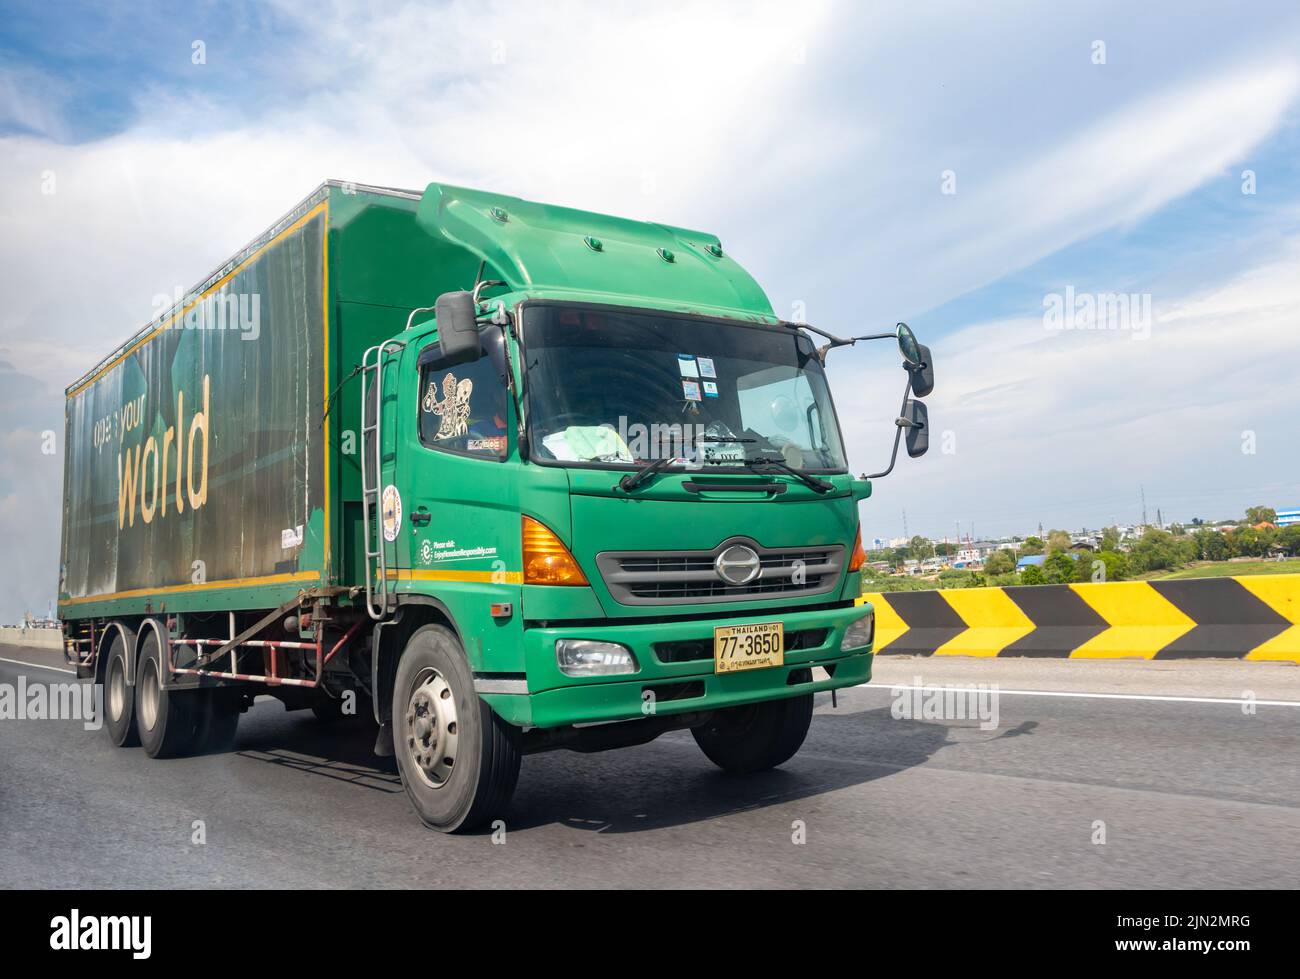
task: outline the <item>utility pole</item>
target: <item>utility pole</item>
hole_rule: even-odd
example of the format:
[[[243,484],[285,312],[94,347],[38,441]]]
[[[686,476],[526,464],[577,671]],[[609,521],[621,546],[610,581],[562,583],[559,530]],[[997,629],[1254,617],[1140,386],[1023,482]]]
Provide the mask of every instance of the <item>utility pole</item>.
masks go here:
[[[1145,500],[1144,486],[1140,485],[1142,511],[1142,524],[1144,528],[1147,524],[1147,512]]]

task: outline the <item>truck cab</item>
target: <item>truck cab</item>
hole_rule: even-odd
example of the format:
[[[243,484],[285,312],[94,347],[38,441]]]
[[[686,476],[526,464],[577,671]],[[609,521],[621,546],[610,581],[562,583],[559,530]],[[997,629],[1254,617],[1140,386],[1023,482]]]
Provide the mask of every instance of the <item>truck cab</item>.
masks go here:
[[[778,320],[757,286],[709,235],[431,186],[420,206],[419,221],[482,257],[474,289],[444,295],[400,334],[368,350],[363,385],[368,607],[391,637],[392,683],[375,685],[376,703],[416,811],[436,829],[455,829],[481,820],[513,786],[520,755],[557,746],[588,751],[643,743],[670,729],[690,728],[709,759],[739,774],[779,765],[795,753],[809,728],[814,693],[870,680],[873,610],[860,602],[863,553],[857,503],[870,494],[870,481],[852,477],[823,364],[826,352],[805,329]]]

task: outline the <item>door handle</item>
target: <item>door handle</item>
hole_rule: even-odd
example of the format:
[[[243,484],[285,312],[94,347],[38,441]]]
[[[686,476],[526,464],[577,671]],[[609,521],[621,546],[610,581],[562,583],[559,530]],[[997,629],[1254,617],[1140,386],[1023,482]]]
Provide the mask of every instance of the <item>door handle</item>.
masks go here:
[[[431,514],[423,508],[421,508],[411,514],[411,521],[414,526],[424,526],[429,524],[431,519]]]

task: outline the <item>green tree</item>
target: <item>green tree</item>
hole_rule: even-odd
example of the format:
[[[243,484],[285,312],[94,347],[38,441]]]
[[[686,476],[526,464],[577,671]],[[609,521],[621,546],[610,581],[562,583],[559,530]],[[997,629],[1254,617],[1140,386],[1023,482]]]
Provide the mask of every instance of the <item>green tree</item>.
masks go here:
[[[1129,554],[1129,564],[1135,573],[1176,568],[1196,558],[1196,551],[1194,542],[1188,539],[1179,540],[1166,531],[1148,527],[1139,541],[1134,544]]]
[[[1250,524],[1257,524],[1266,522],[1275,523],[1277,519],[1276,510],[1273,508],[1262,506],[1253,506],[1246,509],[1246,521]]]
[[[1111,526],[1102,530],[1100,545],[1102,551],[1118,551],[1120,540],[1120,535],[1117,527]]]
[[[1066,583],[1074,580],[1077,570],[1076,561],[1068,551],[1057,550],[1050,552],[1043,564],[1042,569],[1044,578],[1047,583],[1058,584]]]
[[[1020,573],[1020,583],[1026,585],[1036,585],[1043,584],[1045,580],[1043,572],[1039,566],[1033,565],[1029,565],[1022,569]]]
[[[1127,562],[1123,555],[1114,551],[1101,551],[1094,555],[1080,554],[1075,580],[1081,582],[1104,582],[1124,580],[1128,575]]]
[[[911,553],[919,560],[923,560],[934,555],[934,547],[927,539],[920,535],[916,535],[909,541]]]
[[[1020,549],[1021,556],[1030,556],[1039,555],[1044,552],[1044,543],[1041,538],[1034,536],[1029,536],[1024,541]]]
[[[990,554],[985,561],[985,573],[990,576],[1005,574],[1015,570],[1015,559],[1009,550],[1000,549]]]
[[[1048,552],[1059,551],[1069,551],[1072,546],[1072,539],[1069,533],[1063,530],[1050,530],[1048,536],[1046,544]]]

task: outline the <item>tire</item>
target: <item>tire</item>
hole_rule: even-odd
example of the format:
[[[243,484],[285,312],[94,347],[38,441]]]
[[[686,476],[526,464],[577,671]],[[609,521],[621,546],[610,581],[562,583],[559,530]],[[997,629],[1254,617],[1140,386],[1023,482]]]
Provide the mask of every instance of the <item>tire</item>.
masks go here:
[[[136,721],[135,710],[134,686],[127,684],[127,645],[120,630],[114,630],[115,636],[108,651],[103,678],[104,688],[104,727],[113,743],[119,747],[134,747],[140,744]]]
[[[471,830],[504,812],[515,789],[520,766],[519,731],[502,720],[475,693],[472,674],[460,643],[451,631],[441,626],[429,625],[418,629],[410,638],[399,660],[393,687],[393,738],[397,763],[406,792],[418,816],[428,827],[447,833]]]
[[[731,773],[748,774],[777,767],[793,757],[804,741],[810,726],[813,710],[813,694],[799,696],[720,710],[709,722],[691,729],[693,736],[705,755],[719,767]]]
[[[158,633],[151,628],[141,643],[137,658],[136,693],[137,725],[141,744],[149,756],[155,758],[180,757],[193,749],[201,717],[202,697],[208,692],[200,690],[167,690],[160,687],[163,667]]]
[[[239,692],[226,688],[215,688],[198,691],[198,704],[195,712],[196,718],[193,747],[193,753],[216,753],[228,751],[233,745],[240,716]]]

